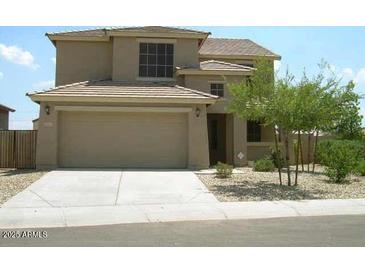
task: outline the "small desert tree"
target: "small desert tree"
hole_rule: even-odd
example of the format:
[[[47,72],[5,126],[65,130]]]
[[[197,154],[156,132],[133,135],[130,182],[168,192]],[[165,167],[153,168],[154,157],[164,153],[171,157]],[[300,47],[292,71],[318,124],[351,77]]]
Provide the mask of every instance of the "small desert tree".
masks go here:
[[[337,96],[336,100],[337,106],[337,112],[335,124],[332,129],[332,132],[336,134],[339,138],[352,140],[361,139],[363,134],[361,126],[363,117],[360,113],[360,102],[361,96],[354,92],[355,85],[352,81],[342,88]]]
[[[297,103],[296,99],[297,93],[297,88],[294,83],[294,77],[287,72],[285,77],[278,79],[275,84],[273,95],[270,101],[267,105],[267,119],[269,124],[273,124],[278,126],[282,131],[284,136],[285,156],[285,161],[287,172],[287,182],[290,187],[291,183],[290,161],[289,146],[289,137],[295,129],[297,119],[295,111]]]
[[[274,121],[269,115],[269,105],[274,96],[275,83],[273,62],[266,59],[260,59],[256,61],[255,70],[252,76],[245,81],[238,83],[229,83],[229,90],[232,96],[231,102],[228,108],[229,111],[234,113],[240,118],[249,120],[258,121],[264,125],[272,127],[275,141],[275,150],[276,154],[280,159],[277,136],[277,126]],[[282,184],[281,171],[281,166],[279,162],[278,171],[280,184]]]

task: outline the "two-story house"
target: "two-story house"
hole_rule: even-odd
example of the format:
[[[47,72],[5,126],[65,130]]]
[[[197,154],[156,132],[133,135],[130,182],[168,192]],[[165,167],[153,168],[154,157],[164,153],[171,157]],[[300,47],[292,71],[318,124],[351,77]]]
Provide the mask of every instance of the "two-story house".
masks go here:
[[[72,167],[121,167],[144,168],[205,168],[220,161],[240,166],[265,154],[272,143],[272,130],[251,122],[244,121],[227,112],[226,107],[230,98],[227,83],[231,81],[244,81],[253,74],[255,59],[263,57],[272,60],[280,60],[279,56],[247,39],[221,39],[209,38],[210,33],[200,31],[167,27],[131,27],[121,28],[97,29],[46,34],[56,48],[56,88],[47,91],[28,94],[33,101],[40,104],[40,112],[38,128],[37,168]]]

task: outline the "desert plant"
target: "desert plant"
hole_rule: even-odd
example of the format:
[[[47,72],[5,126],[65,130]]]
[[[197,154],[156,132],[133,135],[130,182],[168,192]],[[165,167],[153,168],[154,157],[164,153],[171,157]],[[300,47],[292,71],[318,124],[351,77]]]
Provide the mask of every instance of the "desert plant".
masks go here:
[[[365,176],[365,160],[363,159],[361,160],[360,160],[356,166],[355,171],[356,174],[361,176]]]
[[[350,173],[355,171],[358,164],[362,157],[363,147],[361,143],[357,141],[345,140],[327,140],[319,142],[318,147],[317,154],[317,158],[321,164],[325,166],[325,174],[332,182],[337,183],[344,183],[346,178]]]
[[[217,177],[222,178],[227,178],[231,177],[233,169],[233,166],[230,165],[225,163],[219,162],[218,162],[215,167],[216,169],[216,173]]]
[[[262,172],[273,172],[275,169],[275,165],[273,160],[268,157],[266,157],[255,161],[254,164],[253,170],[255,171]]]

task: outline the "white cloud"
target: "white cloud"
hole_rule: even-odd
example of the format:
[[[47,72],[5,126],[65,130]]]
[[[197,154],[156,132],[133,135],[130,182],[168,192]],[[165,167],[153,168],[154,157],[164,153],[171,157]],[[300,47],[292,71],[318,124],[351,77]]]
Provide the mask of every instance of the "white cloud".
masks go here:
[[[34,84],[33,87],[34,88],[37,90],[46,90],[54,87],[55,86],[55,82],[54,80],[51,80],[47,81],[41,81],[37,83]]]
[[[354,74],[353,70],[350,68],[345,68],[342,70],[342,74],[344,78],[352,79]]]
[[[0,74],[0,80],[3,79],[4,75],[1,71]]]
[[[349,68],[344,68],[342,71],[342,76],[347,80],[353,80],[356,84],[361,85],[365,85],[365,68],[363,68],[359,69],[356,73],[353,69]]]
[[[361,68],[357,73],[355,78],[355,82],[359,84],[365,84],[365,68]]]
[[[35,60],[33,56],[30,52],[16,46],[7,46],[3,44],[0,43],[0,57],[1,57],[10,62],[28,67],[35,69],[39,68],[39,65],[35,63]]]
[[[56,57],[52,57],[51,60],[55,65],[56,63]]]

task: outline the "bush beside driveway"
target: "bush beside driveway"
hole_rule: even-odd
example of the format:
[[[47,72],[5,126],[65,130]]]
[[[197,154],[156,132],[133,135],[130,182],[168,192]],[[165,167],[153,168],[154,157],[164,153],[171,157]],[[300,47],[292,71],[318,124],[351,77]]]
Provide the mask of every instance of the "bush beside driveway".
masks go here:
[[[294,200],[331,199],[354,199],[365,198],[365,181],[364,177],[352,176],[348,182],[341,184],[336,184],[328,182],[327,178],[323,173],[323,169],[319,168],[315,174],[304,172],[299,174],[298,186],[289,186],[285,185],[286,173],[283,174],[284,181],[284,185],[280,186],[277,172],[255,172],[251,168],[247,167],[239,169],[241,173],[234,173],[231,178],[217,178],[214,174],[202,175],[197,175],[200,179],[217,198],[221,202],[259,201]]]
[[[16,170],[18,169],[0,169],[0,206],[5,202],[29,186],[34,182],[41,178],[41,177],[48,172],[38,171],[30,169]]]

